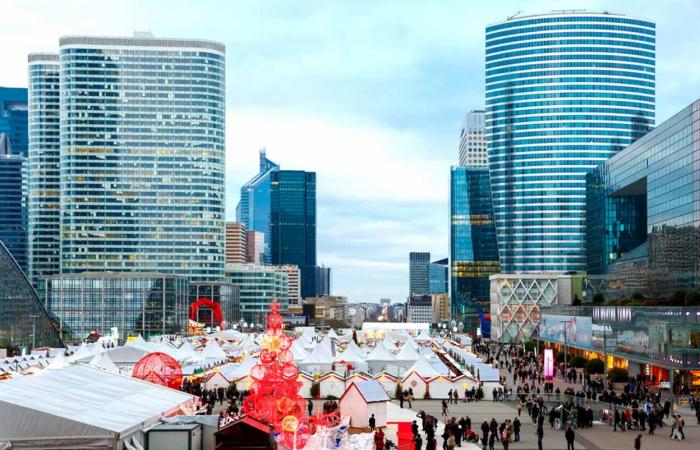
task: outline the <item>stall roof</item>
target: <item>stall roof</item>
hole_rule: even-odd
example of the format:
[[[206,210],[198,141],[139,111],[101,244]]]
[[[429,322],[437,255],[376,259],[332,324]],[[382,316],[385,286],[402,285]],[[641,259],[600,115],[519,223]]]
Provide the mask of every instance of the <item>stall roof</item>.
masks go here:
[[[27,440],[56,439],[51,448],[76,448],[83,439],[114,439],[114,433],[119,433],[122,439],[130,433],[154,423],[163,416],[174,413],[186,405],[195,403],[195,397],[185,393],[136,379],[79,364],[56,370],[47,370],[35,375],[11,379],[0,383],[0,434],[4,440],[11,441],[19,439]]]
[[[353,382],[351,386],[346,390],[346,394],[354,386],[356,387],[364,399],[368,403],[381,402],[385,402],[390,400],[387,394],[379,382],[375,380],[367,380],[363,381],[359,381]],[[344,392],[343,396],[345,396]]]

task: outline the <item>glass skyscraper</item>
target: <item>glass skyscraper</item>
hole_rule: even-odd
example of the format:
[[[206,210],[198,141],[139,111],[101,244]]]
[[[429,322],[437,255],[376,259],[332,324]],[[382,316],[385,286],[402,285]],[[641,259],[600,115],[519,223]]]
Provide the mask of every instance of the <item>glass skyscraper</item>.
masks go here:
[[[430,258],[430,252],[409,252],[409,293],[408,297],[430,294],[430,278],[429,274]]]
[[[29,210],[38,217],[46,210],[58,213],[60,204],[60,228],[40,228],[53,242],[60,239],[60,272],[66,274],[87,271],[130,271],[185,275],[196,281],[222,281],[224,274],[224,214],[225,50],[222,44],[206,41],[155,38],[148,34],[138,34],[132,38],[90,37],[61,37],[58,62],[59,82],[54,78],[44,83],[47,70],[55,78],[56,62],[52,57],[48,69],[30,56],[30,131],[36,164],[30,164],[33,186],[50,175],[52,185],[43,187],[43,193],[51,196],[51,201]],[[32,255],[33,276],[41,275],[40,265],[47,261],[35,250]],[[51,160],[45,153],[48,146],[51,150]],[[57,163],[59,168],[57,185],[55,169]],[[52,121],[44,120],[50,111]]]
[[[450,291],[453,318],[462,318],[467,315],[476,313],[473,307],[476,303],[489,304],[489,276],[499,272],[499,263],[493,214],[489,172],[486,167],[479,168],[458,166],[451,168],[450,208],[450,266],[451,270]]]
[[[25,273],[27,269],[27,194],[26,185],[28,140],[27,121],[28,102],[27,97],[27,88],[8,88],[0,87],[0,238]]]
[[[289,170],[275,170],[270,173],[270,223],[271,263],[277,265],[294,265],[299,268],[301,275],[301,299],[316,296],[316,174],[312,172]]]
[[[28,279],[5,246],[0,241],[0,348],[43,346],[54,347],[64,347],[59,335],[57,322],[49,316]]]
[[[429,264],[428,270],[429,274],[429,294],[447,294],[448,290],[448,258],[435,261]]]
[[[60,108],[59,73],[59,59],[58,54],[37,53],[28,55],[29,88],[28,92],[29,102],[28,130],[29,136],[28,159],[29,165],[28,202],[28,272],[30,279],[35,286],[39,277],[53,275],[60,272],[59,254],[60,250],[60,132],[59,122]]]
[[[279,165],[268,159],[264,149],[260,151],[259,162],[259,173],[241,187],[241,198],[236,210],[237,221],[243,224],[248,232],[256,232],[263,233],[264,243],[263,262],[267,264],[271,264],[271,258],[270,247],[271,243],[270,224],[271,191],[270,178],[270,173],[275,170],[279,169]]]
[[[491,184],[501,270],[506,273],[585,271],[586,267],[585,236],[585,173],[651,130],[654,123],[655,105],[655,23],[616,14],[576,12],[554,12],[549,14],[514,18],[486,27],[486,126]]]

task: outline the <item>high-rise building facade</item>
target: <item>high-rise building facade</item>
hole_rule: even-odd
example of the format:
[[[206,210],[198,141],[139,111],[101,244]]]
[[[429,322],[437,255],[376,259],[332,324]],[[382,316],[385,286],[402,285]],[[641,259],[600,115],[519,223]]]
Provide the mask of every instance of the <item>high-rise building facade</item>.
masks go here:
[[[244,262],[262,265],[265,260],[265,234],[257,231],[246,231],[246,261]]]
[[[247,262],[247,233],[244,225],[239,222],[226,222],[226,229],[225,234],[226,263],[232,263],[241,264]]]
[[[268,266],[274,268],[287,274],[288,288],[288,303],[290,307],[295,306],[301,306],[301,276],[299,268],[293,265],[282,265],[280,266]]]
[[[323,266],[316,266],[316,296],[327,296],[331,295],[331,287],[332,283],[331,274],[331,268]]]
[[[410,252],[409,257],[409,297],[415,296],[426,295],[430,293],[429,273],[430,257],[430,252]]]
[[[133,272],[153,272],[188,276],[194,281],[222,281],[224,273],[224,194],[225,76],[224,45],[208,41],[157,39],[148,34],[137,34],[133,38],[87,37],[72,36],[60,38],[59,79],[55,80],[56,60],[52,55],[30,55],[30,190],[51,198],[51,204],[30,204],[30,223],[34,214],[38,234],[50,231],[38,221],[43,210],[60,211],[60,229],[56,229],[52,214],[51,244],[60,239],[60,273],[67,274],[88,271]],[[55,180],[56,136],[60,137],[59,185],[38,186],[51,171],[51,183]],[[40,266],[47,263],[40,251],[32,251],[30,264],[34,276],[42,273]],[[53,114],[60,110],[60,122],[55,124]],[[60,133],[53,129],[60,125]]]
[[[39,277],[58,274],[60,270],[60,132],[59,118],[60,114],[59,59],[58,54],[37,53],[28,55],[29,88],[28,93],[29,98],[28,129],[29,138],[28,155],[29,182],[28,188],[28,274],[35,287]]]
[[[261,149],[259,157],[259,172],[254,177],[241,187],[240,200],[236,210],[237,221],[242,223],[250,233],[251,231],[258,232],[263,234],[265,246],[263,251],[264,257],[263,263],[270,264],[271,260],[270,209],[271,207],[271,192],[270,175],[272,171],[279,169],[279,165],[268,159],[267,158],[265,149]]]
[[[240,297],[240,318],[248,323],[263,324],[271,303],[275,300],[279,302],[283,311],[288,310],[289,282],[287,272],[277,267],[271,266],[261,266],[250,264],[226,264],[226,282],[238,286]]]
[[[459,157],[459,165],[469,167],[484,167],[488,165],[487,148],[485,132],[485,111],[481,110],[471,110],[466,116],[460,130]]]
[[[654,124],[655,104],[655,23],[618,14],[563,11],[533,16],[522,16],[488,26],[486,30],[486,126],[491,184],[501,270],[506,273],[563,272],[585,270],[585,174],[650,130]]]
[[[8,88],[0,87],[0,239],[5,245],[23,270],[27,272],[27,172],[28,134],[27,115],[28,109],[27,88]]]
[[[451,168],[450,212],[450,295],[453,318],[462,321],[465,315],[473,315],[478,304],[487,305],[490,297],[489,286],[489,276],[499,272],[499,263],[488,169],[457,166]]]
[[[270,209],[271,263],[277,265],[294,265],[300,268],[301,275],[301,298],[315,297],[316,280],[316,174],[312,172],[289,170],[275,170],[270,173],[271,205]]]
[[[448,290],[448,258],[435,261],[429,264],[429,286],[430,294],[447,294]]]

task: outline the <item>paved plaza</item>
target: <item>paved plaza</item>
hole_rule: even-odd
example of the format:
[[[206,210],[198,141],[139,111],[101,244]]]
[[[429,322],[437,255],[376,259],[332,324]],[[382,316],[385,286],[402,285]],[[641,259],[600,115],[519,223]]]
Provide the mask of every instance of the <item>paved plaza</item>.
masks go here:
[[[634,440],[638,433],[642,433],[642,449],[667,450],[700,448],[700,425],[696,425],[696,420],[690,413],[689,409],[685,408],[677,411],[682,414],[686,422],[684,430],[687,440],[675,441],[669,439],[670,427],[666,426],[656,430],[655,436],[649,436],[648,431],[640,432],[633,431],[613,432],[613,427],[597,422],[592,429],[576,430],[576,449],[607,450],[634,449]],[[480,424],[485,420],[489,421],[494,417],[499,424],[507,419],[513,420],[517,415],[517,411],[509,402],[480,401],[467,403],[449,404],[449,417],[459,417],[468,416],[472,419],[472,428],[480,434]],[[524,409],[520,419],[522,423],[520,442],[511,442],[509,449],[526,450],[537,449],[536,427]],[[567,448],[563,431],[558,431],[550,427],[546,420],[544,429],[543,448],[553,450]],[[436,417],[442,422],[440,400],[419,400],[413,402],[412,409],[416,414],[421,410]],[[439,428],[438,437],[438,448],[442,447],[442,427]],[[460,448],[472,450],[474,447],[464,443]],[[502,445],[497,442],[495,449],[502,449]],[[426,440],[423,434],[424,446]]]

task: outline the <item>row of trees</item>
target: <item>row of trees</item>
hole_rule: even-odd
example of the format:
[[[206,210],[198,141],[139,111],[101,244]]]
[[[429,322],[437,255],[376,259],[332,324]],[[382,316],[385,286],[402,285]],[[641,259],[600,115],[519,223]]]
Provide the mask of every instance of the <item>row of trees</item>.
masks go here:
[[[584,369],[585,373],[592,375],[602,375],[605,371],[604,361],[598,358],[586,359],[585,357],[576,355],[572,357],[568,362],[569,366],[579,369]],[[629,381],[629,374],[626,368],[611,368],[608,372],[608,378],[613,382],[625,382]],[[556,358],[557,362],[562,362],[564,359],[564,352],[561,351],[557,353]]]

